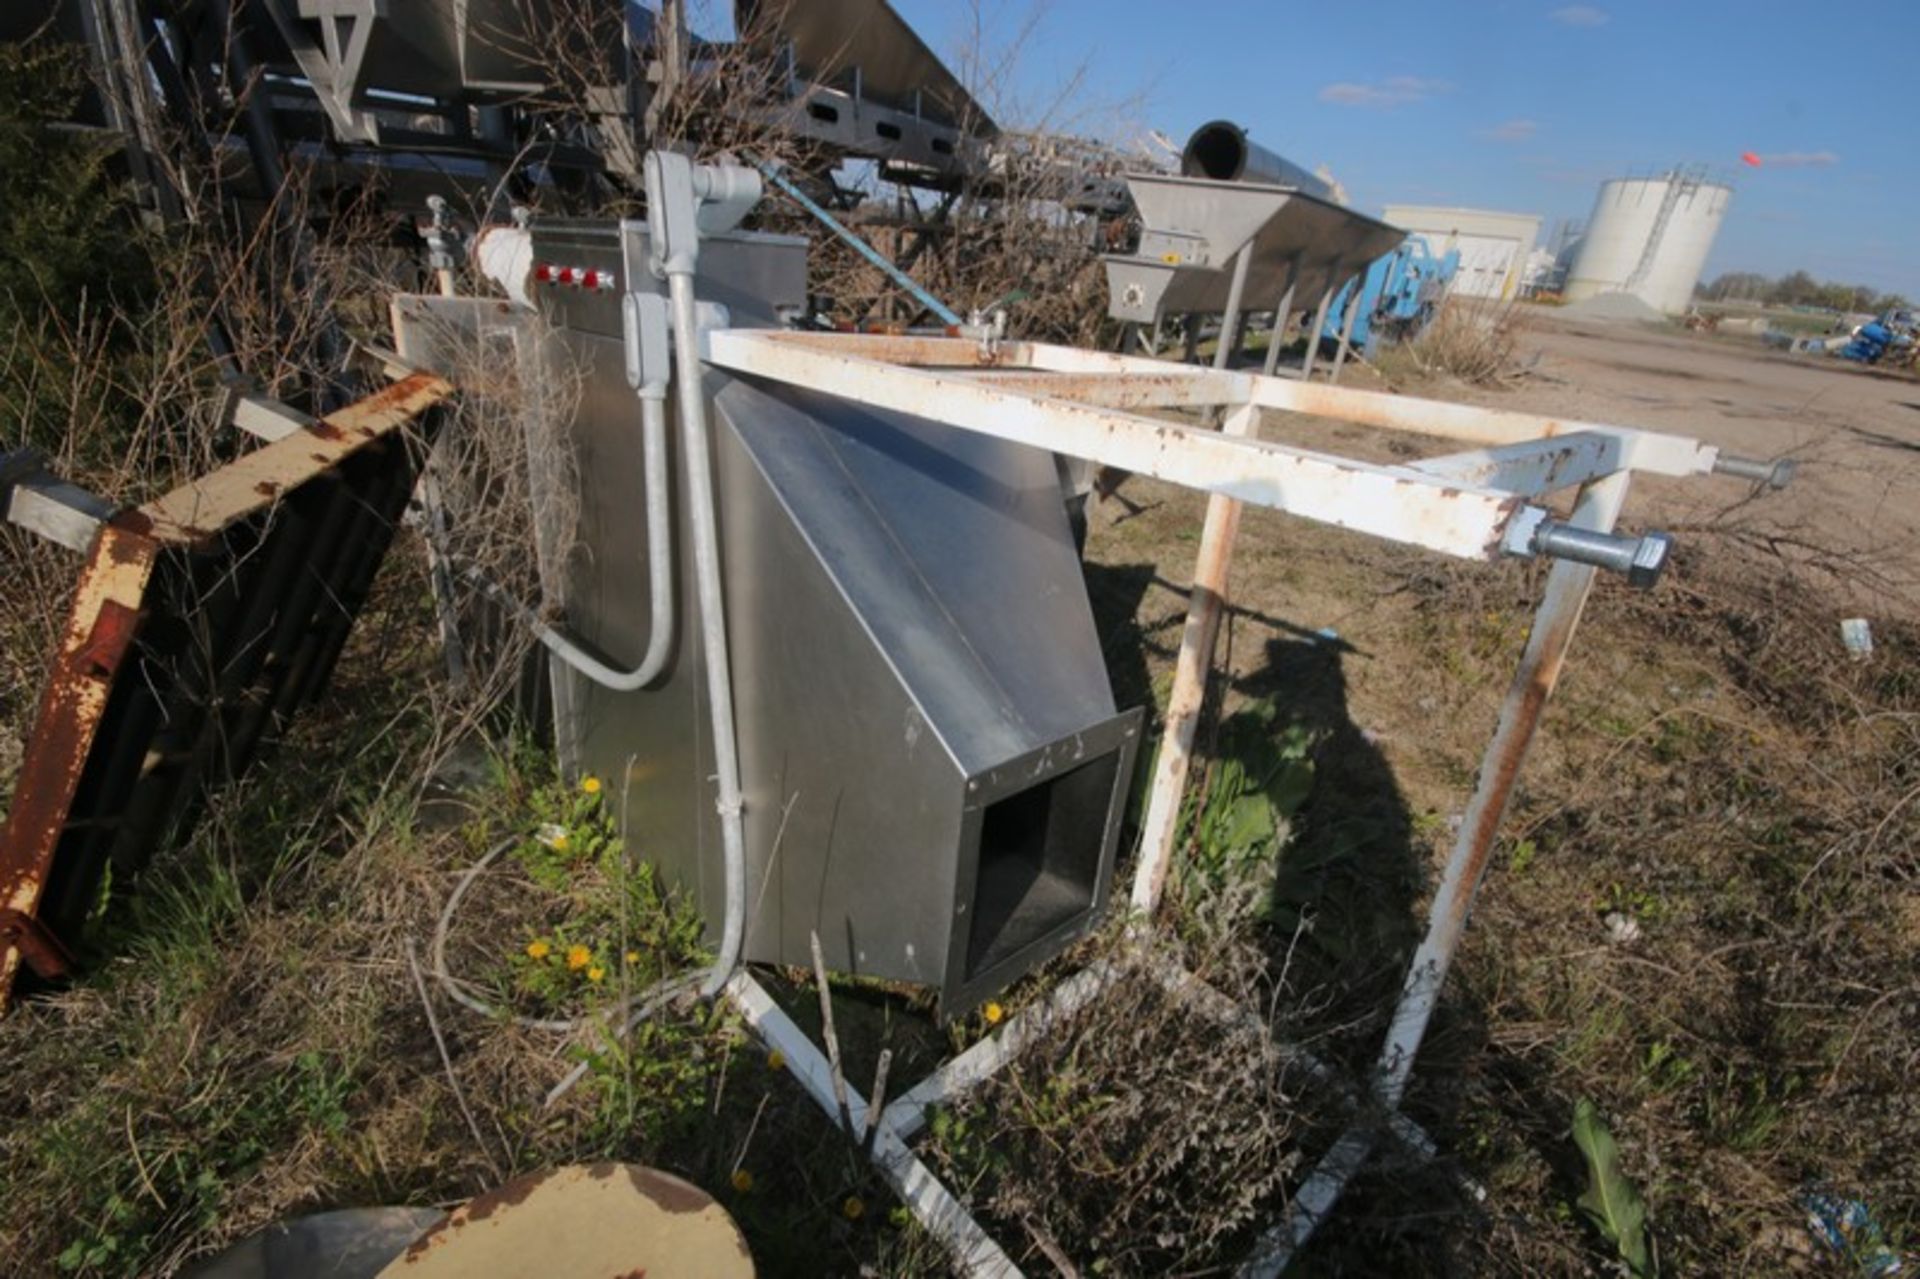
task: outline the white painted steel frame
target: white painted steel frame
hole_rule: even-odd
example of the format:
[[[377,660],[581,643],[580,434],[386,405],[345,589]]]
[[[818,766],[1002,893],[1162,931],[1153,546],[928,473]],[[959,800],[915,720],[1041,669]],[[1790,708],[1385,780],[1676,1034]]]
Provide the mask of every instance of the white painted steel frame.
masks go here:
[[[1574,525],[1610,532],[1635,469],[1680,477],[1712,473],[1718,450],[1684,437],[1031,343],[721,330],[704,335],[708,363],[1149,475],[1213,494],[1207,522],[1220,536],[1202,542],[1178,683],[1204,690],[1239,503],[1244,501],[1469,559],[1525,551],[1513,538],[1547,514],[1526,500],[1578,487]],[[1351,1127],[1333,1144],[1296,1195],[1288,1216],[1261,1238],[1242,1275],[1277,1276],[1311,1235],[1383,1136],[1426,1154],[1434,1143],[1397,1109],[1517,773],[1563,661],[1596,570],[1561,561],[1555,564],[1430,917],[1428,934],[1411,966],[1367,1098],[1380,1114]],[[932,1107],[959,1099],[1123,975],[1111,959],[1072,976],[998,1032],[952,1060],[874,1116],[857,1096],[848,1098],[856,1135],[874,1124],[872,1159],[924,1226],[948,1245],[962,1274],[997,1279],[1021,1272],[908,1146]],[[1259,409],[1305,414],[1482,446],[1398,466],[1378,466],[1254,439]],[[726,992],[761,1037],[782,1051],[803,1086],[828,1116],[840,1115],[827,1058],[742,970]],[[1163,755],[1147,818],[1133,903],[1145,921],[1156,911],[1171,854],[1173,822],[1184,786],[1184,749]],[[1182,971],[1156,972],[1170,993],[1193,1000],[1198,1014],[1232,1022],[1228,1000]],[[1134,408],[1231,408],[1230,430],[1218,432],[1133,414]],[[1300,1053],[1311,1077],[1326,1083],[1331,1069]]]
[[[1381,466],[1054,397],[1005,390],[977,380],[865,357],[857,345],[828,348],[788,335],[724,330],[708,334],[708,362],[734,371],[816,389],[850,401],[909,414],[1150,476],[1206,492],[1464,558],[1487,559],[1501,554],[1514,526],[1529,527],[1545,514],[1515,495],[1445,481],[1407,467]],[[948,358],[980,347],[960,340],[952,344]],[[861,340],[886,345],[888,337]],[[867,348],[884,357],[888,347]]]
[[[1623,469],[1680,477],[1710,474],[1719,450],[1692,438],[1634,428],[1319,384],[1240,371],[1215,370],[1150,358],[1028,342],[983,343],[959,338],[722,330],[708,334],[709,362],[781,380],[807,377],[807,364],[788,361],[758,369],[742,367],[741,340],[837,356],[867,366],[883,364],[940,378],[940,384],[910,382],[923,395],[961,378],[1044,401],[1066,400],[1080,407],[1130,408],[1256,405],[1260,407],[1487,446],[1509,445],[1582,433],[1602,434],[1621,440]],[[949,421],[941,403],[922,401],[913,411]],[[1067,452],[1064,440],[1047,446]],[[1160,419],[1134,419],[1164,426]]]

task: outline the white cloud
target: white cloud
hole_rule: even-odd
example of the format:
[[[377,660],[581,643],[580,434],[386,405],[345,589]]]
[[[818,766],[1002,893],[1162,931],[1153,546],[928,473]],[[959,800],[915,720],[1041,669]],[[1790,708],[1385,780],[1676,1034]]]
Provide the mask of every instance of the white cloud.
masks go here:
[[[1327,85],[1317,94],[1321,101],[1337,105],[1387,109],[1421,101],[1435,95],[1451,92],[1455,86],[1444,80],[1405,76],[1397,76],[1369,83],[1338,82]]]
[[[1519,118],[1509,120],[1491,129],[1483,131],[1483,136],[1499,141],[1518,142],[1530,139],[1538,133],[1541,127],[1535,120]]]
[[[1831,167],[1841,162],[1835,153],[1828,151],[1762,154],[1757,157],[1765,167],[1798,168]]]
[[[1593,28],[1604,25],[1611,19],[1608,12],[1594,6],[1582,4],[1575,4],[1556,9],[1549,16],[1555,21],[1567,26]]]

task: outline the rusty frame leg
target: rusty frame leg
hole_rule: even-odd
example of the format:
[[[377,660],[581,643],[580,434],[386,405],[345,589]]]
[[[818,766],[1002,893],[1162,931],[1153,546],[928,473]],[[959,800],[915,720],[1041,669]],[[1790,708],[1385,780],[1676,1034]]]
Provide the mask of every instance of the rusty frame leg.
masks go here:
[[[1157,908],[1170,867],[1180,810],[1225,597],[1231,559],[1242,503],[1217,494],[1209,498],[1195,569],[1188,613],[1177,659],[1176,672],[1153,776],[1131,900],[1133,910],[1150,917]],[[1247,436],[1257,431],[1258,410],[1244,405],[1233,412],[1221,429],[1226,435]]]
[[[1396,1114],[1454,954],[1462,937],[1523,763],[1562,669],[1597,569],[1565,560],[1554,563],[1515,677],[1510,685],[1440,885],[1430,906],[1428,930],[1411,963],[1375,1069],[1373,1100],[1384,1115]],[[1280,1275],[1334,1207],[1349,1180],[1363,1167],[1377,1143],[1377,1118],[1350,1127],[1321,1160],[1297,1194],[1286,1219],[1263,1236],[1241,1274],[1262,1279]],[[1630,473],[1619,471],[1584,487],[1571,520],[1576,526],[1602,532],[1612,531],[1630,483]]]

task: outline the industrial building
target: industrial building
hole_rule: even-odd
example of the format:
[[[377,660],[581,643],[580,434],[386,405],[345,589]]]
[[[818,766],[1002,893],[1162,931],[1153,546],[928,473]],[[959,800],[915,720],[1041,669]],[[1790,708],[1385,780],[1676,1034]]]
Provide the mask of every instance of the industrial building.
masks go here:
[[[1564,294],[1569,303],[1615,291],[1632,294],[1666,315],[1685,312],[1732,197],[1730,185],[1707,179],[1700,171],[1675,168],[1657,177],[1627,177],[1603,182],[1584,236],[1573,249]]]
[[[1461,260],[1450,292],[1457,296],[1507,300],[1516,297],[1542,222],[1537,215],[1438,206],[1388,205],[1383,212],[1384,221],[1426,238],[1435,255],[1457,248]]]

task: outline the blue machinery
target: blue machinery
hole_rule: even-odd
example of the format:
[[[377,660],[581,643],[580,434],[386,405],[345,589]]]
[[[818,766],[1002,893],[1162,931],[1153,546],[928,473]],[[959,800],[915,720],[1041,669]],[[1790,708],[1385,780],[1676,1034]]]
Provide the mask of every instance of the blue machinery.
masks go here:
[[[1915,318],[1911,312],[1891,311],[1856,330],[1851,341],[1838,352],[1840,357],[1866,364],[1877,364],[1891,352],[1897,360],[1911,351],[1915,343]]]
[[[1351,346],[1364,354],[1372,354],[1377,339],[1402,340],[1416,335],[1434,317],[1459,267],[1460,254],[1456,248],[1436,257],[1422,236],[1410,236],[1392,251],[1372,262],[1360,281],[1361,293],[1351,335]],[[1340,327],[1355,282],[1349,281],[1337,295],[1320,332],[1323,340],[1341,341]]]

